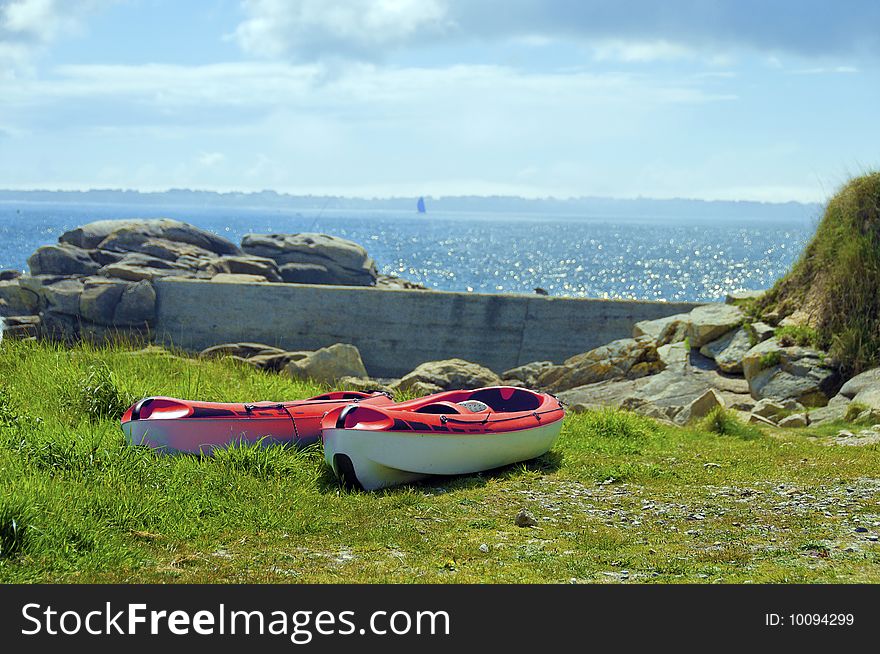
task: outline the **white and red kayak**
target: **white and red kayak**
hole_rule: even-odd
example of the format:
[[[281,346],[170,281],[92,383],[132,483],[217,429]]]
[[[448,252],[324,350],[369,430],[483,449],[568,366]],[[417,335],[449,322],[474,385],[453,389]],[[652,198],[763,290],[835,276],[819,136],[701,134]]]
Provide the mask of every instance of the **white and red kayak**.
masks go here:
[[[555,396],[515,387],[489,387],[470,391],[448,391],[400,403],[379,404],[361,403],[333,408],[322,419],[322,436],[326,462],[338,477],[351,486],[372,490],[417,480],[432,475],[469,474],[536,458],[550,449],[560,433],[565,410]]]
[[[379,406],[393,403],[388,393],[332,392],[303,400],[286,402],[222,403],[193,401],[167,397],[151,397],[140,400],[126,411],[121,419],[122,427],[128,442],[135,445],[144,445],[167,452],[209,453],[215,449],[238,443],[284,444],[302,446],[317,442],[320,438],[322,417],[328,410],[362,403]]]

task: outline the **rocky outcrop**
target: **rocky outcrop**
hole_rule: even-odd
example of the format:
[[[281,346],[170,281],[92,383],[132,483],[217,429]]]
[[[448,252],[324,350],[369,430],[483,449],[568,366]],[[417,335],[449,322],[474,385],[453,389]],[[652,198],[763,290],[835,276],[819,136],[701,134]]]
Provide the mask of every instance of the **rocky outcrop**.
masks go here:
[[[505,384],[509,385],[531,387],[537,386],[539,376],[544,371],[554,365],[551,361],[536,361],[513,368],[502,372],[500,376]]]
[[[742,359],[752,346],[750,335],[744,327],[728,332],[719,338],[704,345],[700,349],[700,353],[714,360],[721,371],[729,373],[742,373]]]
[[[404,392],[425,394],[424,391],[435,392],[439,390],[472,389],[487,386],[499,385],[502,381],[497,374],[481,365],[460,359],[453,359],[425,362],[403,377],[389,386],[395,392]]]
[[[749,350],[742,360],[743,371],[753,397],[757,399],[768,398],[793,398],[808,407],[820,407],[826,405],[839,388],[841,380],[834,362],[828,359],[824,353],[810,348],[796,346],[784,347],[774,338],[759,344]]]
[[[239,248],[226,239],[181,221],[162,219],[127,220],[105,220],[93,222],[66,232],[59,237],[60,243],[69,245],[82,249],[101,249],[113,251],[143,251],[148,254],[150,249],[160,252],[163,245],[167,247],[165,254],[191,252],[206,252],[216,255],[236,255],[241,253]],[[198,250],[186,250],[183,245],[192,246]],[[163,258],[170,257],[154,254]]]
[[[323,234],[300,233],[296,234],[248,234],[242,240],[242,249],[248,254],[271,259],[278,265],[280,274],[284,281],[290,283],[331,284],[365,286],[375,286],[378,277],[375,265],[363,247],[351,241]]]
[[[354,345],[338,343],[309,353],[305,357],[290,362],[286,367],[287,372],[293,379],[307,379],[324,383],[333,383],[344,377],[357,377],[366,378],[368,375],[358,350]]]
[[[689,314],[678,314],[668,317],[652,320],[640,321],[635,324],[633,330],[633,338],[647,337],[658,346],[684,341],[686,337],[689,323]]]
[[[699,348],[714,340],[719,338],[741,324],[745,317],[743,312],[739,307],[731,305],[714,304],[697,307],[688,314],[688,339],[692,348]]]
[[[561,365],[546,368],[537,376],[536,385],[554,392],[603,381],[615,379],[635,379],[653,374],[663,369],[665,365],[660,359],[655,342],[646,337],[630,339],[621,339],[568,359]]]

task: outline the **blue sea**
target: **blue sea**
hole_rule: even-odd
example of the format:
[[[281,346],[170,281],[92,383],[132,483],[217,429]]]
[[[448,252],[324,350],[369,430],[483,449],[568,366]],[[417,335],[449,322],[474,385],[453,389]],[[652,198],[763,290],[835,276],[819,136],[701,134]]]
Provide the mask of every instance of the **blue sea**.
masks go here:
[[[555,216],[452,212],[422,214],[388,211],[350,211],[340,212],[131,206],[103,204],[67,205],[48,203],[0,203],[0,269],[26,269],[26,259],[38,246],[54,242],[66,230],[99,218],[170,217],[191,223],[239,243],[245,233],[322,232],[353,240],[366,248],[382,273],[401,276],[436,289],[485,293],[505,292],[532,293],[539,286],[554,296],[643,299],[675,301],[712,301],[732,290],[768,288],[798,257],[816,226],[809,221],[777,222],[750,220],[720,222],[707,216],[705,220],[619,220],[590,216]]]

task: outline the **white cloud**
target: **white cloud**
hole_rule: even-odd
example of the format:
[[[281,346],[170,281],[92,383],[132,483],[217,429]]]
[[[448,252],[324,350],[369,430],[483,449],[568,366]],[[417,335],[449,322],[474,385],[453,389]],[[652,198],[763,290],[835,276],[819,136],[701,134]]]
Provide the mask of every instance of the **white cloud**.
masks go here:
[[[233,36],[244,51],[256,55],[274,57],[289,53],[335,54],[356,54],[360,57],[370,58],[371,51],[401,44],[415,38],[418,32],[443,30],[446,18],[446,6],[444,0],[246,0],[243,6],[249,17],[238,26]]]
[[[0,0],[0,67],[21,67],[27,65],[32,57],[40,52],[57,39],[65,35],[75,34],[81,31],[85,15],[103,5],[109,4],[112,0]]]
[[[692,57],[696,54],[692,49],[679,44],[664,40],[646,41],[624,41],[613,40],[597,42],[593,47],[595,59],[601,61],[611,60],[632,63],[643,63],[657,61],[673,60]]]
[[[225,154],[218,152],[204,152],[198,156],[198,162],[203,166],[210,168],[222,163],[225,159]]]

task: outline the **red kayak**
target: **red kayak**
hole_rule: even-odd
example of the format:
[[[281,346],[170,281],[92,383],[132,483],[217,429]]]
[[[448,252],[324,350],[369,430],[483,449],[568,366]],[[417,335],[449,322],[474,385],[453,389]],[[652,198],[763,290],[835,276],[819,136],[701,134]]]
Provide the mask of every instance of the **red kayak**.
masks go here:
[[[327,413],[322,422],[325,459],[336,475],[352,486],[372,490],[436,475],[469,474],[535,458],[549,451],[560,432],[565,411],[555,396],[515,387],[489,387],[476,390],[448,391],[400,403],[378,405],[361,403],[338,407]]]
[[[166,397],[150,397],[139,401],[125,412],[121,420],[126,439],[133,445],[145,445],[168,452],[210,453],[214,449],[224,447],[234,443],[255,443],[263,439],[265,444],[285,444],[304,446],[319,441],[321,433],[321,419],[326,412],[338,407],[363,404],[379,406],[393,403],[387,392],[331,392],[304,400],[287,402],[227,403],[199,402]]]

